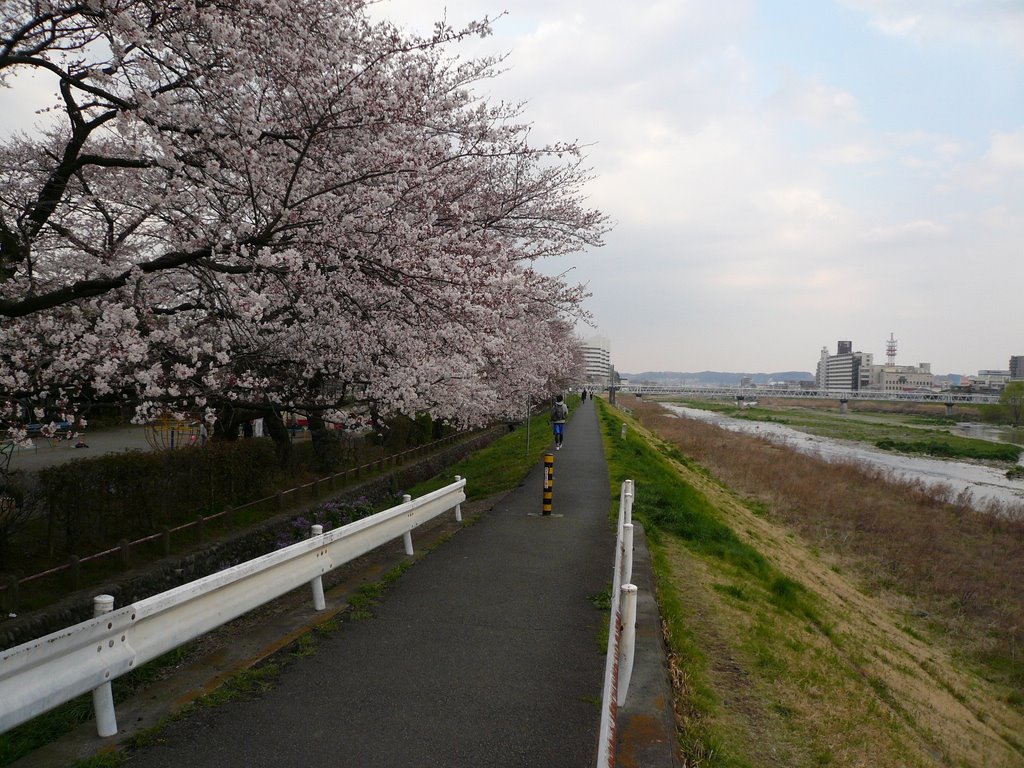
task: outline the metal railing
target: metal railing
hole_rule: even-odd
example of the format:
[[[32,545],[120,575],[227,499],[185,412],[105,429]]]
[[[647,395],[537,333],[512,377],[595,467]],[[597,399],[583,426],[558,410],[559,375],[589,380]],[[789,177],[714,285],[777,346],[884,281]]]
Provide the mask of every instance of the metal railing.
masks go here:
[[[94,618],[21,645],[0,652],[0,733],[92,690],[99,736],[111,736],[118,732],[109,681],[308,582],[311,586],[315,610],[325,609],[321,576],[393,539],[404,538],[406,553],[412,554],[411,531],[424,522],[454,508],[456,521],[461,521],[461,504],[465,499],[465,480],[456,476],[455,482],[434,492],[325,533],[314,525],[311,538],[115,610],[110,595],[95,597]]]
[[[19,578],[12,575],[0,579],[0,606],[11,614],[18,610],[21,587],[48,578],[64,575],[69,577],[68,587],[74,592],[82,587],[82,566],[105,559],[120,558],[122,570],[129,570],[132,552],[142,545],[160,541],[162,556],[170,556],[172,549],[172,535],[191,535],[201,544],[204,540],[207,523],[223,520],[229,527],[237,514],[248,509],[271,506],[275,513],[282,512],[289,506],[317,498],[323,489],[333,492],[339,485],[344,486],[421,456],[466,436],[460,432],[423,445],[385,456],[370,462],[277,492],[273,495],[226,508],[219,512],[208,515],[197,514],[193,520],[171,527],[166,525],[159,531],[135,540],[122,539],[117,544],[102,551],[83,556],[70,555],[65,562],[45,570]]]
[[[626,479],[621,485],[611,600],[608,646],[603,690],[597,768],[614,768],[616,757],[616,726],[618,707],[625,704],[632,672],[635,650],[637,587],[632,584],[633,544],[633,527],[631,518],[634,495],[634,482]]]

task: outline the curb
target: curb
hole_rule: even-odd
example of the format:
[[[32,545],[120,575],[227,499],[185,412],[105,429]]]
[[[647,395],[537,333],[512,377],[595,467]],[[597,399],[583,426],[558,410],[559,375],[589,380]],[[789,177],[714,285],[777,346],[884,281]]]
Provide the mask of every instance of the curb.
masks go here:
[[[616,766],[620,768],[680,768],[683,764],[678,748],[672,689],[660,615],[654,591],[653,575],[645,532],[642,526],[634,518],[633,584],[638,587],[636,645],[633,670],[625,703],[618,708],[617,725]]]

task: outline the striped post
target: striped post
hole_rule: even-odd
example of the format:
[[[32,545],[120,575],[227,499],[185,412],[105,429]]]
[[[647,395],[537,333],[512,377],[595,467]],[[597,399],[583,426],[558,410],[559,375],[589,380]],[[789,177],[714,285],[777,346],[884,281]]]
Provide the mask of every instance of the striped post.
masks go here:
[[[552,511],[553,483],[554,467],[554,454],[550,452],[545,454],[544,465],[544,478],[543,501],[542,514],[545,516],[551,515]]]

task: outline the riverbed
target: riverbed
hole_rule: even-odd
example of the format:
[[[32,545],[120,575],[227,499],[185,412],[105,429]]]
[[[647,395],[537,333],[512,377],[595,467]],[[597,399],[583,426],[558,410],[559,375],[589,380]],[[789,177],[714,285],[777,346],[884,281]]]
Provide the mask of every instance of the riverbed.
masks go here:
[[[864,463],[891,471],[900,478],[920,481],[930,486],[947,485],[957,493],[967,491],[978,507],[994,501],[1009,505],[1024,507],[1024,480],[1009,480],[1004,470],[969,462],[944,460],[887,452],[860,443],[816,436],[779,424],[733,418],[709,411],[666,403],[661,403],[666,409],[681,416],[711,423],[732,431],[757,435],[807,454],[817,455],[829,461],[851,461]]]

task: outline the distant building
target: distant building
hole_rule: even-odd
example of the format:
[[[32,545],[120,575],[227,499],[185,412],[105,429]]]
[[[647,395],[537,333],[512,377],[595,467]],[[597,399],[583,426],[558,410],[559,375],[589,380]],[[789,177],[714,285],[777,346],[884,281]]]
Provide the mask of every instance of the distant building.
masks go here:
[[[838,341],[837,355],[830,355],[826,346],[822,348],[816,372],[815,383],[819,389],[858,390],[868,388],[871,382],[871,372],[873,357],[872,353],[854,352],[852,341]]]
[[[611,378],[612,370],[610,359],[610,340],[606,337],[599,335],[582,340],[582,349],[586,367],[586,374],[587,384],[606,385]]]
[[[1009,362],[1009,372],[1011,380],[1024,380],[1024,355],[1015,355],[1010,357]]]
[[[917,366],[884,365],[871,367],[871,389],[886,391],[904,391],[935,388],[935,380],[928,363],[921,363]]]
[[[978,375],[973,378],[973,385],[977,388],[992,390],[1001,390],[1011,378],[1011,374],[1010,370],[987,369],[978,370]]]

